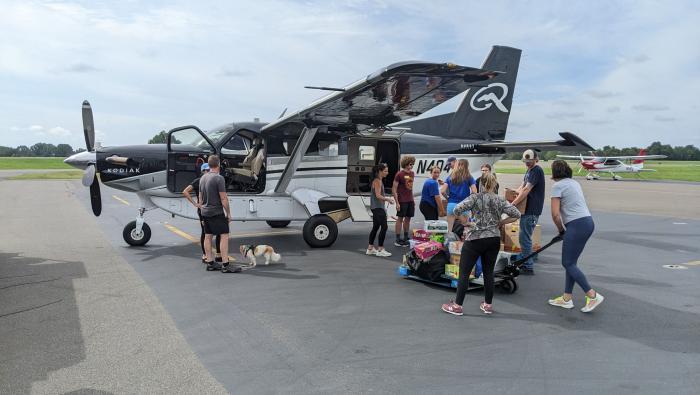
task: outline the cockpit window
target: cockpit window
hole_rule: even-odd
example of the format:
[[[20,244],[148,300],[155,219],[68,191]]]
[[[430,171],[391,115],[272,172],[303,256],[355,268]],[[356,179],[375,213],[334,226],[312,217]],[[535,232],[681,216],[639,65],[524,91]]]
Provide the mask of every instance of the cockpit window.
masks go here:
[[[216,145],[218,145],[225,135],[230,132],[232,128],[232,124],[226,124],[209,130],[205,132],[208,138]]]

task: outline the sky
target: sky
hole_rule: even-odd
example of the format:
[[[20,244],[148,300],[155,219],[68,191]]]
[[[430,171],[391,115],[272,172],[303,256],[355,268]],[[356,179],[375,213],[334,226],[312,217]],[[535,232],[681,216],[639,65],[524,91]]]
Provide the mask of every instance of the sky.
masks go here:
[[[342,87],[392,63],[405,60],[450,62],[479,68],[492,45],[514,46],[523,50],[506,140],[558,139],[557,132],[571,131],[595,146],[645,146],[654,141],[700,147],[700,98],[700,1],[488,1],[427,1],[420,0],[348,1],[77,1],[73,2],[0,0],[0,145],[13,147],[43,142],[84,147],[80,105],[85,98],[92,104],[98,141],[104,146],[146,143],[157,132],[184,125],[196,125],[205,130],[232,121],[275,120],[285,108],[295,112],[324,93],[302,88],[306,85]]]

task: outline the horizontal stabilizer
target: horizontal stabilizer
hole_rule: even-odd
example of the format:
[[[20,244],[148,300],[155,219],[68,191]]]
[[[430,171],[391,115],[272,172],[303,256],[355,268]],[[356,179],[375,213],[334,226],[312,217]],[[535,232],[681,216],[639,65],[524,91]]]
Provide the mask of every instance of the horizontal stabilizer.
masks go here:
[[[560,132],[559,134],[562,138],[561,140],[551,141],[537,141],[515,142],[495,141],[480,143],[476,145],[480,147],[491,148],[502,148],[508,151],[519,151],[527,149],[546,150],[569,151],[594,150],[587,142],[570,132]]]

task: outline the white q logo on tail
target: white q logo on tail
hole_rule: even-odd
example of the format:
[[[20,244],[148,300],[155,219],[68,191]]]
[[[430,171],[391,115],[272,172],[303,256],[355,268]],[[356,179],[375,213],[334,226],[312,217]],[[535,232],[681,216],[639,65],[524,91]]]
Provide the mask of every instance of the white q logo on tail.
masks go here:
[[[508,93],[508,86],[502,83],[492,83],[487,86],[480,89],[472,96],[470,103],[471,108],[477,111],[482,111],[490,108],[494,104],[502,112],[508,113],[508,110],[502,102],[506,97]],[[503,91],[499,98],[493,91],[482,95],[483,92],[488,90],[491,88],[499,88]],[[487,102],[480,106],[481,102]]]

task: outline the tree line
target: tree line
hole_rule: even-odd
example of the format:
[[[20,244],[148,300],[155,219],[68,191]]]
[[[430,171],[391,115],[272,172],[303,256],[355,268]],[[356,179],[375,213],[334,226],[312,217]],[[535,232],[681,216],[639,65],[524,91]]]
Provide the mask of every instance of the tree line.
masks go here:
[[[650,155],[666,155],[668,160],[673,160],[688,161],[692,160],[696,161],[700,160],[700,150],[693,145],[679,146],[673,147],[667,144],[663,144],[657,141],[642,149],[646,150],[645,154]],[[618,148],[614,146],[606,146],[595,151],[583,153],[583,155],[592,155],[604,157],[607,156],[631,156],[638,155],[642,148],[638,147]],[[555,151],[544,151],[539,153],[541,160],[551,160],[556,159],[556,155],[564,154],[565,155],[575,155],[579,153]],[[504,159],[521,159],[522,152],[512,152],[505,155]]]
[[[48,143],[37,143],[29,147],[25,145],[21,145],[15,148],[4,146],[0,146],[0,157],[60,157],[64,158],[74,154],[86,150],[82,148],[75,150],[68,144],[60,144],[56,145]]]
[[[15,148],[3,146],[0,146],[0,157],[66,157],[86,150],[82,148],[75,150],[68,144],[60,144],[56,145],[48,143],[37,143],[29,147],[25,145],[21,145]],[[674,147],[657,141],[644,148],[647,155],[666,155],[668,160],[695,161],[700,161],[700,150],[693,145],[679,146]],[[627,156],[638,155],[641,148],[637,147],[619,148],[612,146],[606,146],[593,152],[585,153],[585,155],[607,156]],[[148,144],[166,144],[167,132],[161,131],[152,138],[148,140]],[[540,152],[540,158],[544,160],[549,160],[556,159],[556,155],[561,154],[574,155],[570,152],[550,151]],[[505,155],[504,159],[521,159],[521,152],[512,152]]]

